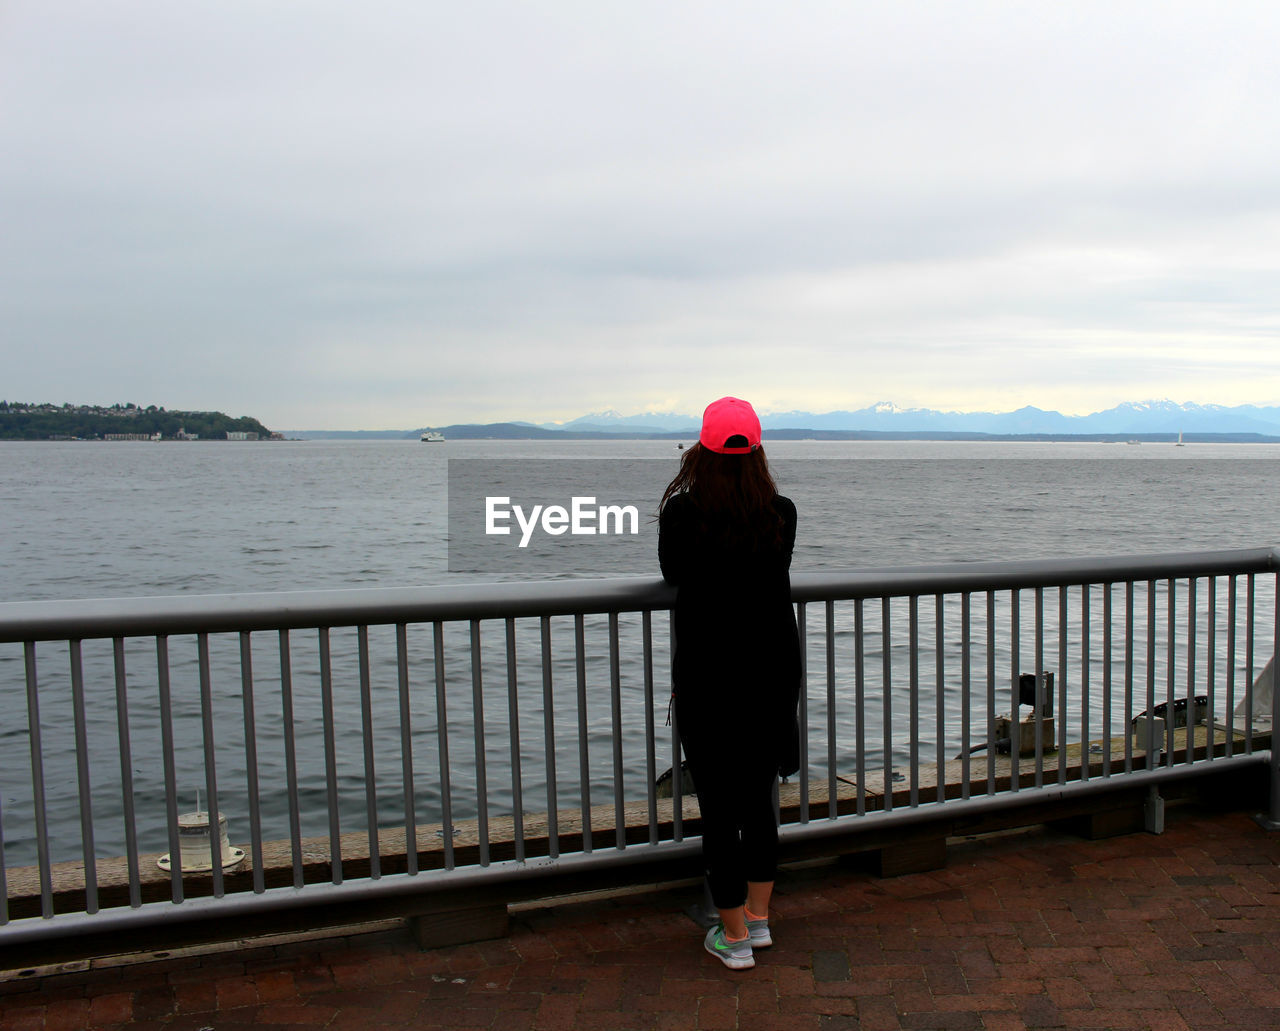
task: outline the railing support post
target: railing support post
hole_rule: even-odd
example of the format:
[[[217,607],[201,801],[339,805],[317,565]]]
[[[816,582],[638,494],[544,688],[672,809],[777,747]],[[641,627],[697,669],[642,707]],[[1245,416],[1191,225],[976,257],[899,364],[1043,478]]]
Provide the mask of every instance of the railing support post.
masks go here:
[[[1270,690],[1272,711],[1269,765],[1269,812],[1255,815],[1254,820],[1260,826],[1269,831],[1280,831],[1280,749],[1274,739],[1276,705],[1280,700],[1278,688],[1280,681],[1275,672],[1275,657],[1270,664],[1271,678]],[[1277,621],[1280,625],[1280,599],[1277,599]]]
[[[1144,808],[1144,823],[1146,831],[1158,835],[1164,833],[1165,802],[1160,793],[1157,785],[1152,785],[1148,790]]]
[[[1270,803],[1269,813],[1264,816],[1260,815],[1256,821],[1265,829],[1271,831],[1280,830],[1280,750],[1273,747],[1271,752],[1270,769],[1270,783],[1269,787]]]
[[[1280,709],[1280,675],[1276,673],[1277,660],[1280,656],[1280,572],[1276,573],[1273,595],[1274,617],[1273,655],[1267,668],[1270,672],[1270,717],[1271,721],[1269,771],[1269,813],[1255,815],[1255,822],[1268,831],[1280,830],[1280,751],[1274,738],[1277,713]],[[1272,552],[1273,562],[1280,562],[1280,548]]]
[[[1259,813],[1254,816],[1254,821],[1265,830],[1272,831],[1280,830],[1280,750],[1273,741],[1270,752],[1269,761],[1269,811],[1265,813]]]

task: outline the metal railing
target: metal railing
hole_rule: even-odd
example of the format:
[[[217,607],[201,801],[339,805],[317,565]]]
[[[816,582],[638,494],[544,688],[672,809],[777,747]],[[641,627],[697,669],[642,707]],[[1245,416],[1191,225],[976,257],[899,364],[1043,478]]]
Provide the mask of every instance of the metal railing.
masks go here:
[[[0,943],[379,896],[399,896],[694,854],[680,776],[668,801],[654,787],[662,767],[680,767],[677,728],[666,729],[673,589],[650,578],[395,589],[0,605],[0,855]],[[916,821],[1200,773],[1206,764],[1271,763],[1272,819],[1280,819],[1280,775],[1269,744],[1277,687],[1256,698],[1254,679],[1280,641],[1276,549],[1139,557],[986,563],[792,574],[806,673],[802,702],[802,772],[779,792],[783,840],[855,835],[861,827]],[[211,823],[207,875],[183,874],[179,814],[190,799]],[[244,871],[224,873],[216,831],[222,813],[247,851]],[[1024,756],[1014,738],[1028,721],[1035,742]],[[1032,716],[1020,720],[1028,670]],[[155,856],[166,849],[172,860],[163,874]]]

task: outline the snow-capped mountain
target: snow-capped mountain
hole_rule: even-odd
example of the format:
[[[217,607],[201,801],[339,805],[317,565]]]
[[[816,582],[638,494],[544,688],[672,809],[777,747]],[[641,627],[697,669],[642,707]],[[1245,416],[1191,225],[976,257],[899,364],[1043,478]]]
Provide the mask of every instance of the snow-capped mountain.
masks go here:
[[[1274,434],[1280,431],[1280,408],[1262,408],[1255,406],[1238,406],[1230,408],[1220,405],[1180,404],[1166,400],[1137,402],[1126,402],[1111,409],[1081,418],[1090,428],[1084,432],[1251,432]]]
[[[700,417],[671,413],[648,412],[626,417],[613,408],[604,411],[591,413],[565,423],[543,423],[538,425],[546,429],[586,432],[597,431],[620,432],[665,432],[696,431],[700,423]]]
[[[1071,416],[1029,405],[1010,412],[962,412],[902,407],[885,400],[857,410],[839,410],[822,413],[795,410],[762,414],[763,429],[852,431],[1031,434],[1253,433],[1280,437],[1280,406],[1233,406],[1174,402],[1167,399],[1121,403],[1113,408],[1081,416]],[[542,428],[586,432],[696,432],[700,422],[698,415],[649,412],[628,416],[610,408],[563,423],[541,423]]]

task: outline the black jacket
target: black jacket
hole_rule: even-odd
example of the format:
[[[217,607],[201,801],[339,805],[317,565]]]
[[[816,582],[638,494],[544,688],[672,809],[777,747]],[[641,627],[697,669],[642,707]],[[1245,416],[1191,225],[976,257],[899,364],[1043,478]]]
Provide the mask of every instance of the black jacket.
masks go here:
[[[790,775],[799,767],[797,709],[801,680],[801,664],[797,630],[790,594],[789,570],[798,519],[793,502],[778,495],[773,504],[783,523],[781,540],[760,545],[726,543],[719,535],[704,528],[695,502],[685,493],[669,499],[660,516],[659,555],[663,578],[677,586],[673,679],[682,736],[746,734],[746,719],[773,730],[770,742],[753,742],[754,748],[766,743],[776,755],[782,775]]]

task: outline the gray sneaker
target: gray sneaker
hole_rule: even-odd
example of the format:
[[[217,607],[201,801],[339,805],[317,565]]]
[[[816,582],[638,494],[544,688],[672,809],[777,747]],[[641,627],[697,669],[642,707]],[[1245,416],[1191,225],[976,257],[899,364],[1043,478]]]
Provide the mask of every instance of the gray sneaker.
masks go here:
[[[724,925],[720,924],[708,931],[704,941],[704,948],[731,969],[747,969],[755,966],[752,951],[752,943],[750,938],[735,942],[731,942],[726,939]]]
[[[749,940],[753,949],[767,948],[773,944],[767,918],[760,919],[747,919],[746,923],[749,933]]]

